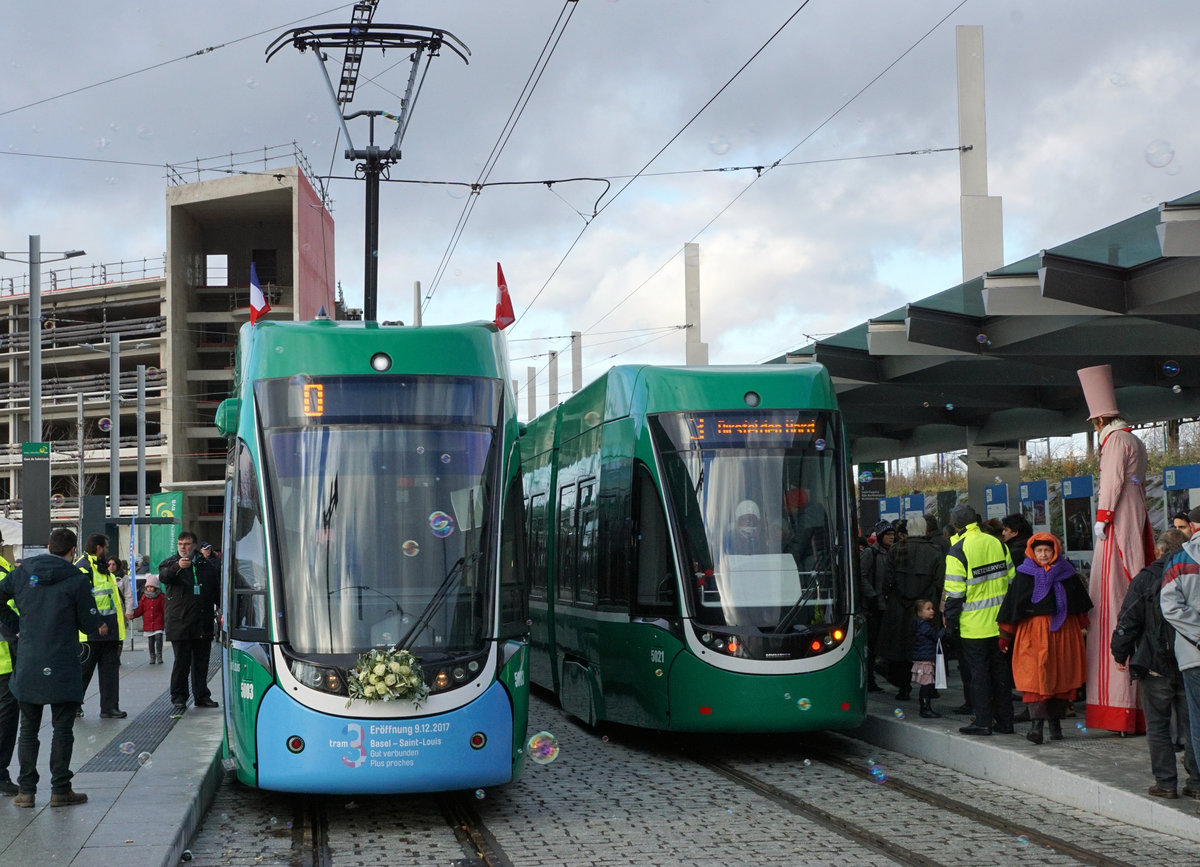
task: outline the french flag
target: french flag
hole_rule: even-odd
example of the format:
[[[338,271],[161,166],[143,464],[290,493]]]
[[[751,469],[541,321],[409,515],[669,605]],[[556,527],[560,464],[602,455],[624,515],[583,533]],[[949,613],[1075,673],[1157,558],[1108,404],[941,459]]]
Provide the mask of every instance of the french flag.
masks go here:
[[[255,263],[251,261],[250,270],[250,321],[252,325],[256,324],[257,320],[272,309],[262,290],[257,273]]]

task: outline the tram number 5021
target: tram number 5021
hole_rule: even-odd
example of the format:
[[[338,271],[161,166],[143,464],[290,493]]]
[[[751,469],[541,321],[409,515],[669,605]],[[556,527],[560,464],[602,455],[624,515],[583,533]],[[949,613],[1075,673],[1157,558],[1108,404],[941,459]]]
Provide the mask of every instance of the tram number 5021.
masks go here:
[[[254,698],[254,684],[251,682],[244,682],[240,684],[240,698],[244,700],[248,700],[252,701]]]
[[[650,659],[651,663],[658,663],[660,664],[665,662],[665,651],[661,649],[650,649]]]

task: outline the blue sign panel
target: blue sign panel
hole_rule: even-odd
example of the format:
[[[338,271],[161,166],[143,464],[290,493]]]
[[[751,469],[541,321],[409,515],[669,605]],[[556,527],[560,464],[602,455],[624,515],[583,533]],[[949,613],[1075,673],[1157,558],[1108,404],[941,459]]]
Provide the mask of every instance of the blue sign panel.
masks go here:
[[[1187,490],[1200,488],[1200,464],[1190,464],[1164,467],[1164,489],[1169,490]]]
[[[1062,498],[1067,499],[1089,499],[1093,496],[1094,486],[1093,476],[1086,476],[1062,478]]]
[[[904,516],[913,515],[923,515],[925,507],[925,494],[911,494],[902,497],[903,511]]]
[[[1044,501],[1048,499],[1048,483],[1045,479],[1040,481],[1024,482],[1019,485],[1019,498],[1022,503],[1030,503],[1038,501]]]
[[[887,521],[897,521],[901,516],[901,497],[884,497],[879,500],[879,514],[880,520]]]
[[[986,510],[985,519],[1002,518],[1008,514],[1008,487],[1005,483],[984,487]]]

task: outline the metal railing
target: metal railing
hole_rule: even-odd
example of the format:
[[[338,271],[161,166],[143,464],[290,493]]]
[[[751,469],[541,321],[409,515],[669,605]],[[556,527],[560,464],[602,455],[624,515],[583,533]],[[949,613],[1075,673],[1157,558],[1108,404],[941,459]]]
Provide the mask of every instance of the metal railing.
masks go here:
[[[205,179],[204,175],[221,174],[226,175],[253,174],[296,165],[318,193],[325,209],[332,212],[332,204],[322,178],[316,174],[303,151],[296,141],[284,144],[196,159],[185,163],[168,164],[166,178],[171,185],[181,185]]]
[[[52,313],[44,317],[46,321],[41,332],[43,349],[78,346],[87,343],[106,343],[110,334],[117,334],[124,338],[144,338],[161,336],[165,330],[166,316],[160,316],[133,318],[116,321],[52,326],[49,324],[57,321]],[[0,333],[0,352],[20,352],[29,350],[29,331],[18,331],[6,334]]]
[[[146,280],[163,279],[165,275],[165,254],[156,257],[86,265],[67,265],[43,270],[40,286],[43,293],[64,289],[86,287]],[[28,270],[14,277],[0,277],[0,296],[27,295],[29,291]]]

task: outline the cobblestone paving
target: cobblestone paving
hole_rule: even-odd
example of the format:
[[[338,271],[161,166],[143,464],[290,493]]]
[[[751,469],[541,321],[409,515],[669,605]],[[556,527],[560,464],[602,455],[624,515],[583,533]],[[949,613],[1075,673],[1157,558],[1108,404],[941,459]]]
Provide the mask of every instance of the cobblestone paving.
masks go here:
[[[1185,840],[1138,829],[1029,796],[837,735],[773,738],[688,739],[615,729],[605,734],[592,732],[567,719],[561,712],[535,697],[531,704],[530,732],[551,730],[561,743],[559,758],[546,766],[527,762],[521,781],[485,792],[472,803],[491,834],[515,867],[559,865],[800,865],[891,864],[896,862],[748,790],[686,757],[699,750],[841,817],[855,821],[925,857],[946,865],[1071,864],[1073,859],[1008,833],[938,809],[891,786],[821,763],[821,755],[839,756],[867,767],[872,759],[891,775],[1115,858],[1158,865],[1200,865],[1200,847]],[[380,798],[326,798],[329,849],[335,865],[463,865],[467,856],[439,809],[435,795]],[[192,845],[193,865],[297,864],[293,842],[294,800],[226,783]]]

